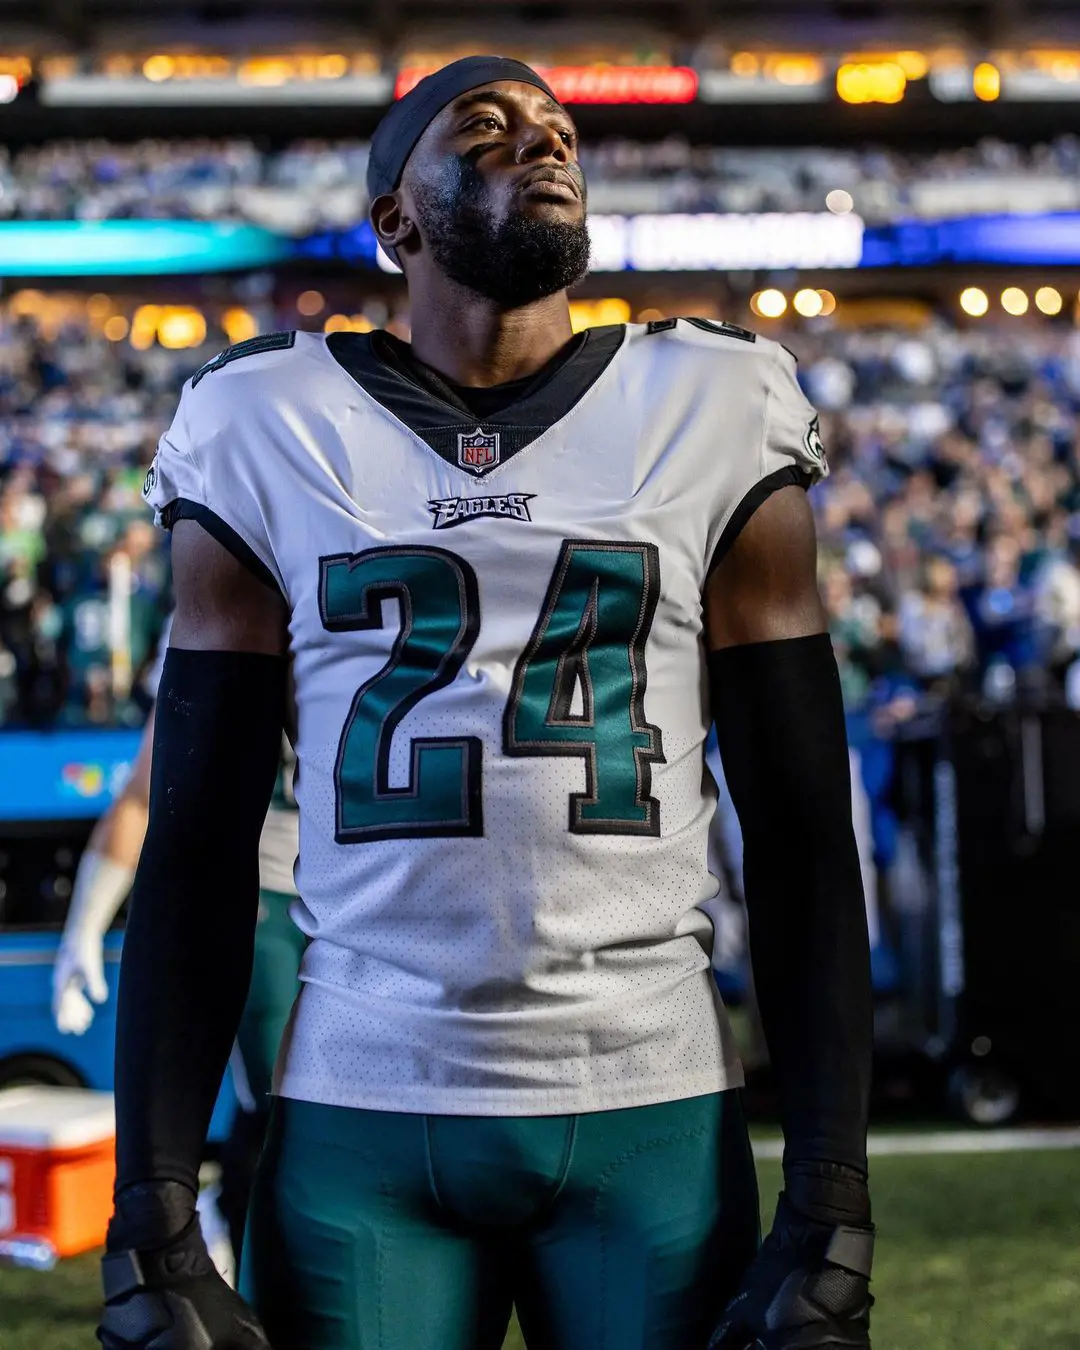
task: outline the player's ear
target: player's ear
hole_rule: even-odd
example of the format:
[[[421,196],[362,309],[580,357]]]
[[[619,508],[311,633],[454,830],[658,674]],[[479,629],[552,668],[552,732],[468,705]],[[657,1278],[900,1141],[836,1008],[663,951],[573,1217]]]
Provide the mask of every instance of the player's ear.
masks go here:
[[[370,219],[378,241],[384,250],[396,249],[409,240],[415,232],[415,225],[403,208],[399,194],[395,192],[380,196],[372,202],[370,210]]]

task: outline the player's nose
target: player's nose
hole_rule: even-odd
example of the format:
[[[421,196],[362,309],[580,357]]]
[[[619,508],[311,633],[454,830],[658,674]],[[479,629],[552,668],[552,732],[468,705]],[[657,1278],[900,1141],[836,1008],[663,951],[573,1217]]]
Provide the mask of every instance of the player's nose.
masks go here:
[[[571,149],[565,142],[560,131],[553,127],[537,122],[527,122],[522,127],[517,141],[516,158],[518,163],[528,163],[549,157],[561,164],[569,163],[572,158]]]

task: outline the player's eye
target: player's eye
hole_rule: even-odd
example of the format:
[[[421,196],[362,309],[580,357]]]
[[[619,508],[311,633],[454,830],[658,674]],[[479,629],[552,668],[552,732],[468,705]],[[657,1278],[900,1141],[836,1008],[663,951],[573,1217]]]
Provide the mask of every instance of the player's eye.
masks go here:
[[[501,120],[498,116],[492,113],[487,113],[475,119],[468,124],[467,130],[483,130],[495,132],[501,131],[503,127]]]
[[[572,148],[576,143],[577,138],[575,133],[566,129],[560,129],[558,134],[564,145]]]

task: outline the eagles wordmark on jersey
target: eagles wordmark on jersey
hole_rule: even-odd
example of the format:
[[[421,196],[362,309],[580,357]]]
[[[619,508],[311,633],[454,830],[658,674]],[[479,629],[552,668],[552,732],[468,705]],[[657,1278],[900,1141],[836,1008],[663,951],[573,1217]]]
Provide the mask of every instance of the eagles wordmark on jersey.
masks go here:
[[[718,1092],[741,1081],[737,1057],[710,973],[709,905],[719,888],[705,861],[716,790],[702,763],[708,721],[700,597],[708,572],[761,501],[782,485],[813,482],[827,472],[813,412],[797,386],[793,358],[778,344],[718,325],[670,322],[589,330],[552,377],[482,423],[409,377],[384,334],[272,334],[219,355],[192,379],[147,478],[147,497],[163,521],[193,517],[287,598],[296,701],[300,841],[298,921],[311,940],[277,1075],[282,1095],[336,1105],[447,1114],[582,1113]]]

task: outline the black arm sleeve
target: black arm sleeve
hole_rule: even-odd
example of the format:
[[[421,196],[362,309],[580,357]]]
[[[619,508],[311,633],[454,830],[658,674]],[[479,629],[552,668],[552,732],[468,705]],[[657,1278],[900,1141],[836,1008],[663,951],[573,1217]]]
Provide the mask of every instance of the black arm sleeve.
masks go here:
[[[709,655],[710,689],[723,767],[744,835],[744,880],[755,982],[763,1027],[778,1086],[785,1141],[784,1164],[787,1185],[808,1172],[842,1177],[849,1167],[865,1182],[867,1125],[872,1047],[872,1007],[868,937],[859,861],[852,825],[849,759],[839,677],[828,634],[727,648]]]
[[[116,1051],[117,1189],[148,1180],[175,1180],[195,1190],[204,1141],[249,986],[258,900],[258,841],[275,780],[285,705],[286,663],[283,658],[255,654],[168,650],[157,700],[147,833],[136,875],[120,970]]]

